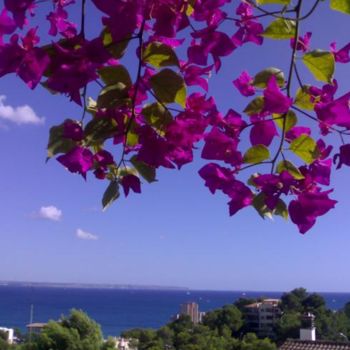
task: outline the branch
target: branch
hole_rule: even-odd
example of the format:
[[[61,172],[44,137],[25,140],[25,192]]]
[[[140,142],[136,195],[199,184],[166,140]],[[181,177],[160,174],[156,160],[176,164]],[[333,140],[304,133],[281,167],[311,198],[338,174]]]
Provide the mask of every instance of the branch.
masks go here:
[[[81,27],[80,36],[84,38],[85,38],[85,23],[86,7],[86,0],[82,0],[81,13]]]

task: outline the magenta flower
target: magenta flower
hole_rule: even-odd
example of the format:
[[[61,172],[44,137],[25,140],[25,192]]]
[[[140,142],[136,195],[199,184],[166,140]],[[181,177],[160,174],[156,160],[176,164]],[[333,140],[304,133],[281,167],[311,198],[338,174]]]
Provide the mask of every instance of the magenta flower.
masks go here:
[[[309,47],[312,34],[311,32],[307,32],[303,37],[299,36],[298,41],[296,46],[296,50],[299,51],[305,52],[309,50]],[[291,48],[294,48],[295,41],[293,37],[290,41],[290,44]]]
[[[254,43],[258,45],[262,45],[263,41],[263,39],[262,34],[264,30],[262,25],[261,24],[257,22],[252,20],[248,20],[248,21],[241,22],[238,24],[239,28],[237,32],[233,35],[232,40],[235,47],[237,47],[241,46],[245,43],[250,42]]]
[[[217,164],[213,163],[209,163],[204,166],[199,170],[199,174],[205,181],[205,186],[207,186],[212,194],[215,194],[216,190],[221,190],[225,192],[225,193],[229,191],[229,189],[232,185],[235,180],[232,172],[230,169],[222,167]]]
[[[133,192],[137,193],[141,193],[141,185],[140,180],[137,176],[130,174],[131,175],[127,175],[122,178],[121,183],[122,186],[124,191],[125,197],[127,197],[130,191],[130,188]]]
[[[201,156],[203,159],[214,160],[221,160],[233,166],[239,166],[242,162],[242,157],[241,153],[237,149],[238,141],[228,136],[217,128],[218,127],[213,127],[211,131],[205,136],[205,144],[202,150]]]
[[[197,85],[201,87],[207,92],[208,92],[208,78],[210,75],[213,66],[210,66],[203,68],[194,65],[190,65],[188,66],[187,66],[183,69],[184,73],[184,79],[187,86],[190,86]],[[204,77],[202,76],[206,76],[206,78]]]
[[[305,135],[310,135],[311,133],[311,129],[307,127],[301,126],[295,126],[289,130],[286,134],[286,140],[290,142],[304,134]]]
[[[3,9],[0,15],[0,45],[4,44],[3,43],[3,37],[4,35],[8,35],[14,32],[16,28],[16,24],[13,19],[8,16],[6,9]]]
[[[93,164],[93,155],[89,149],[78,146],[67,153],[58,157],[57,156],[57,160],[72,173],[77,173],[81,174],[86,179],[86,173],[92,168]]]
[[[4,0],[5,7],[8,11],[12,12],[16,25],[22,29],[24,25],[26,22],[26,13],[27,11],[31,11],[35,8],[34,0]]]
[[[283,94],[278,86],[277,81],[275,76],[271,76],[264,91],[264,107],[263,111],[268,111],[270,114],[275,113],[282,114],[287,112],[292,104],[292,99]]]
[[[256,122],[252,128],[251,127],[250,136],[250,141],[252,145],[256,145],[261,144],[267,146],[269,146],[272,142],[274,137],[279,135],[278,134],[278,133],[274,122],[270,120],[256,120]]]
[[[251,96],[255,94],[255,87],[251,84],[253,83],[253,79],[249,74],[247,71],[243,71],[239,77],[233,81],[234,86],[236,87],[243,96]]]
[[[350,166],[350,144],[346,144],[341,146],[340,145],[339,153],[336,154],[333,159],[334,165],[338,160],[337,169],[340,169],[343,164],[349,166]]]
[[[111,153],[105,150],[101,150],[94,155],[94,159],[99,165],[101,167],[105,169],[106,169],[108,165],[114,164],[114,159]]]
[[[248,206],[252,204],[253,200],[253,195],[250,189],[243,183],[237,180],[235,180],[232,186],[229,191],[228,195],[230,196],[231,200],[228,204],[229,206],[229,213],[231,216],[241,209]]]
[[[302,193],[298,196],[297,200],[292,200],[289,205],[289,213],[292,221],[298,226],[300,233],[304,234],[315,224],[316,218],[325,214],[334,207],[337,201],[330,199],[327,195],[332,191],[327,191],[323,192],[310,192]]]
[[[63,137],[71,139],[75,141],[81,141],[83,138],[83,131],[81,126],[78,122],[71,120],[67,120],[64,122],[63,129]]]
[[[350,62],[350,53],[349,55],[350,49],[350,43],[349,43],[339,50],[336,50],[336,43],[334,42],[330,44],[331,48],[331,51],[333,54],[336,62],[342,63],[346,63]]]
[[[77,33],[76,25],[72,23],[67,20],[68,16],[68,13],[64,10],[62,6],[58,6],[56,10],[54,12],[50,12],[47,18],[51,24],[49,32],[49,35],[55,36],[59,33],[66,38],[70,38],[74,37]]]

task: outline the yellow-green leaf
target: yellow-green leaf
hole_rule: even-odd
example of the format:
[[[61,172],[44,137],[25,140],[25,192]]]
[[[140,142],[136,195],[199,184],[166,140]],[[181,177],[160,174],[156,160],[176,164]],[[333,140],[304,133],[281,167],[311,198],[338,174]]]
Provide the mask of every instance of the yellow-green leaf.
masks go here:
[[[286,204],[283,200],[279,199],[275,208],[273,211],[273,214],[276,215],[280,216],[286,220],[288,220],[289,216],[288,209]]]
[[[256,74],[254,78],[253,85],[259,88],[265,88],[267,85],[267,83],[271,77],[271,76],[275,76],[277,82],[280,87],[284,86],[285,82],[284,74],[282,70],[272,67],[270,67],[263,70]]]
[[[259,163],[269,158],[271,156],[267,147],[263,145],[256,145],[248,149],[244,155],[243,160],[246,163],[250,163],[254,164]]]
[[[67,119],[65,122],[59,125],[51,127],[50,130],[49,139],[47,149],[48,154],[47,155],[48,159],[59,153],[66,153],[72,149],[76,144],[73,140],[63,137],[64,123],[70,120],[71,119]]]
[[[177,57],[173,49],[169,46],[162,43],[156,42],[152,42],[146,47],[143,53],[143,60],[148,63],[157,68],[168,66],[179,66],[179,62]]]
[[[305,110],[314,110],[314,105],[311,101],[310,99],[311,95],[308,93],[310,85],[304,85],[303,87],[298,89],[296,95],[294,103],[296,106]]]
[[[119,189],[119,185],[117,181],[111,181],[109,185],[104,193],[102,200],[102,204],[103,210],[105,210],[120,196]]]
[[[313,162],[319,155],[319,151],[316,142],[309,136],[305,134],[302,134],[301,136],[293,140],[290,145],[290,150],[293,152],[302,159],[305,163],[309,164]]]
[[[138,160],[136,155],[134,155],[130,160],[131,163],[135,168],[140,175],[149,183],[157,181],[156,178],[156,169],[153,167],[143,162]]]
[[[280,40],[293,38],[295,35],[295,28],[296,26],[295,21],[290,20],[281,18],[277,18],[269,24],[267,28],[265,28],[263,35],[265,37],[271,38],[272,39],[276,39]]]
[[[286,171],[291,175],[297,180],[305,179],[304,178],[304,177],[300,171],[292,162],[285,160],[284,160],[277,164],[277,169],[276,169],[278,173],[283,173],[281,172]]]
[[[262,96],[258,96],[249,103],[246,107],[243,112],[247,114],[248,115],[253,115],[258,113],[261,112],[264,106],[264,97]]]
[[[161,132],[164,130],[165,126],[169,124],[173,119],[172,116],[169,111],[160,104],[158,103],[154,103],[150,105],[146,105],[142,110],[142,114],[145,118],[148,124],[155,128],[157,131]]]
[[[157,97],[161,102],[165,104],[170,103],[177,103],[183,107],[185,107],[186,97],[186,89],[184,81],[182,77],[170,69],[164,69],[155,75],[151,77],[150,81],[152,89]]]
[[[319,50],[315,50],[307,53],[303,56],[303,62],[313,75],[316,80],[324,82],[331,83],[333,76],[335,68],[335,60],[333,54],[327,51]]]
[[[115,43],[110,32],[106,27],[102,32],[101,35],[102,41],[105,48],[111,53],[114,58],[119,59],[125,54],[127,46],[128,46],[130,39],[129,37],[124,40],[121,40]]]
[[[283,118],[282,115],[278,114],[273,114],[273,117],[277,125],[283,130],[283,126],[286,132],[296,125],[297,121],[297,117],[295,113],[291,110],[287,112],[287,113]],[[285,122],[284,120],[285,118]]]
[[[101,78],[106,85],[113,85],[115,84],[122,83],[127,87],[131,87],[132,83],[128,70],[122,65],[117,65],[113,66],[106,66],[99,69],[98,72]]]
[[[330,0],[330,5],[331,9],[342,12],[346,14],[350,14],[350,0]]]

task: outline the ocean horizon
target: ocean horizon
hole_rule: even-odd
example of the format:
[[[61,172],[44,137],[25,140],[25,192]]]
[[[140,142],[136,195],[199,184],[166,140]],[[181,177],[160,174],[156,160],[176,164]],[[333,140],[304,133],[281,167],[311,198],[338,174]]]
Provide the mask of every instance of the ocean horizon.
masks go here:
[[[285,292],[279,291],[222,291],[183,289],[175,287],[168,289],[145,289],[135,286],[131,288],[99,288],[75,287],[71,288],[60,286],[39,286],[30,282],[28,286],[18,285],[0,285],[0,327],[18,328],[23,332],[30,319],[31,308],[33,304],[33,322],[46,322],[50,320],[58,320],[62,315],[66,315],[74,308],[82,310],[101,325],[104,336],[117,336],[123,331],[134,328],[158,328],[169,322],[172,316],[179,312],[180,305],[185,302],[197,302],[201,311],[209,311],[232,303],[240,297],[253,298],[261,297],[278,298]],[[350,293],[334,292],[316,292],[324,297],[327,305],[330,309],[337,310],[342,308],[346,302],[350,301]]]

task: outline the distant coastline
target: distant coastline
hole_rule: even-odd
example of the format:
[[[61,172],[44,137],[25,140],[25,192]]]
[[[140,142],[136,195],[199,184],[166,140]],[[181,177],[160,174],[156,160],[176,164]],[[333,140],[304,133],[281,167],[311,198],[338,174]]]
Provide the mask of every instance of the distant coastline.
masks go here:
[[[0,287],[6,286],[13,287],[25,287],[48,288],[52,288],[75,289],[105,289],[128,290],[147,290],[170,291],[187,291],[190,289],[186,287],[167,286],[149,285],[118,284],[107,284],[85,283],[68,283],[46,282],[36,282],[14,281],[0,281]]]

